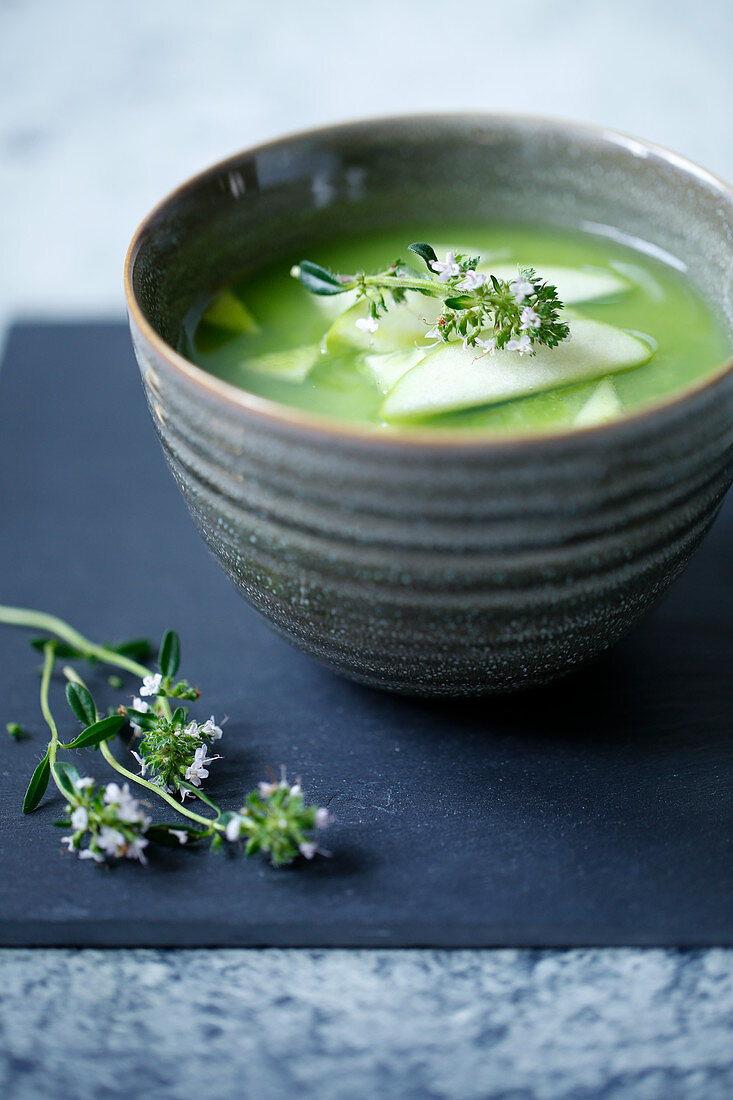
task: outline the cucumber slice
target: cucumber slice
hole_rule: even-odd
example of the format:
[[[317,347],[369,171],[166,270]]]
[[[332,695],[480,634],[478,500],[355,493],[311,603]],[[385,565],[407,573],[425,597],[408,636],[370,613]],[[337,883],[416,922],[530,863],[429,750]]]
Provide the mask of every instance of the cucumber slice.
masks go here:
[[[608,422],[618,417],[623,410],[623,406],[612,383],[608,381],[601,381],[575,417],[573,422],[575,426],[590,426]]]
[[[259,334],[261,330],[256,320],[244,303],[230,290],[225,290],[216,297],[203,314],[202,321],[208,324],[234,332],[253,335]]]
[[[340,315],[326,334],[325,341],[329,351],[345,346],[359,348],[369,352],[385,353],[414,347],[416,342],[426,343],[426,333],[441,314],[442,303],[437,299],[417,294],[409,294],[406,302],[399,305],[391,305],[387,313],[379,319],[379,327],[372,333],[360,329],[355,322],[368,319],[368,303],[362,300]]]
[[[403,375],[425,357],[425,351],[415,347],[392,352],[365,355],[364,361],[374,377],[381,392],[385,394],[395,385]]]
[[[451,342],[431,353],[402,377],[386,397],[381,410],[383,418],[388,421],[407,420],[431,416],[440,413],[502,402],[596,378],[614,372],[638,366],[650,359],[653,352],[640,339],[616,327],[589,320],[577,320],[572,323],[571,338],[552,350],[541,346],[534,355],[519,356],[517,352],[500,351],[491,356],[481,356],[472,348],[463,349],[459,342]]]
[[[556,286],[559,297],[565,305],[587,302],[618,295],[627,292],[632,284],[614,272],[601,269],[592,270],[550,265],[538,265],[535,269],[543,281]],[[504,263],[496,265],[489,263],[482,263],[478,270],[495,275],[499,279],[511,281],[517,276],[517,265]]]
[[[244,360],[242,365],[245,369],[285,381],[294,382],[302,382],[308,375],[319,359],[321,353],[318,345],[293,348],[264,354]]]

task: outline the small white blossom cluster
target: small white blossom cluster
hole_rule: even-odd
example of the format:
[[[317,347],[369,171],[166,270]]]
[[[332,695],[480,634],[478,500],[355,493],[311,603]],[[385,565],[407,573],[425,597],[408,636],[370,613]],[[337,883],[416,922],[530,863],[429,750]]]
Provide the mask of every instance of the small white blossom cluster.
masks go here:
[[[142,739],[138,750],[133,750],[132,754],[139,765],[141,777],[150,776],[155,783],[167,792],[178,791],[183,802],[192,792],[189,787],[198,788],[209,775],[209,766],[221,756],[208,754],[209,745],[221,739],[222,730],[212,714],[205,722],[188,721],[186,711],[180,710],[170,718],[163,714],[159,705],[152,707],[140,697],[135,695],[128,718],[134,731]],[[156,695],[161,685],[160,674],[144,677],[139,695]],[[141,725],[142,715],[154,717],[154,722]]]
[[[447,309],[425,336],[435,342],[425,346],[425,351],[456,335],[460,337],[464,348],[478,347],[483,355],[494,355],[499,348],[516,352],[520,355],[532,354],[534,341],[542,329],[543,318],[538,311],[540,295],[548,297],[547,289],[532,282],[527,276],[532,273],[519,267],[516,278],[505,284],[489,284],[488,276],[469,265],[475,263],[448,251],[444,261],[430,261],[430,269],[438,275],[438,280],[452,291],[477,294],[474,303],[467,303],[461,316],[461,306],[450,304],[450,298],[446,302]],[[494,334],[485,338],[479,334],[480,330],[494,327]]]
[[[77,797],[67,805],[68,823],[74,832],[61,838],[70,852],[77,852],[79,859],[90,859],[98,863],[110,858],[123,858],[134,859],[146,864],[144,850],[149,843],[144,834],[152,822],[139,802],[133,797],[128,784],[110,783],[98,791],[91,777],[81,777],[74,780],[74,786]],[[88,832],[89,838],[87,847],[82,847],[83,839]]]
[[[260,850],[269,853],[274,864],[278,865],[289,862],[298,854],[309,860],[317,854],[328,855],[309,834],[327,828],[334,819],[326,807],[308,806],[304,803],[302,786],[299,780],[289,784],[284,769],[280,782],[261,782],[256,793],[250,795],[245,806],[237,813],[228,815],[225,830],[226,839],[232,843],[246,837],[248,855]]]

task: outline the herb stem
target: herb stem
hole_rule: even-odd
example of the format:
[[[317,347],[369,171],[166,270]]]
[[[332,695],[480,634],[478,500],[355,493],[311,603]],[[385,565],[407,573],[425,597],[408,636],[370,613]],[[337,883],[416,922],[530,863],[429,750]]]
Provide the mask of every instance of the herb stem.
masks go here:
[[[170,794],[159,787],[130,771],[118,762],[112,753],[106,741],[101,741],[100,746],[101,752],[112,768],[129,780],[147,789],[167,803],[180,814],[206,826],[221,831],[222,827],[212,820],[189,809],[183,804],[176,801]]]
[[[28,609],[0,605],[0,623],[47,631],[80,651],[105,663],[116,666],[142,677],[150,674],[150,669],[128,657],[102,646],[97,645],[86,638],[67,623],[53,615]]]
[[[364,276],[354,280],[349,284],[344,284],[347,290],[353,289],[360,285],[394,288],[405,290],[414,290],[420,292],[428,291],[438,297],[450,297],[455,295],[455,289],[450,287],[436,279],[420,278],[411,278],[407,276],[392,276],[384,274]]]
[[[51,674],[55,663],[55,642],[48,642],[44,647],[44,662],[42,674],[40,693],[40,702],[42,713],[51,733],[51,738],[48,748],[47,753],[52,772],[55,761],[59,743],[58,730],[49,705],[49,690]]]
[[[29,609],[17,608],[0,604],[0,623],[45,631],[55,635],[60,640],[72,646],[88,657],[93,657],[104,663],[121,668],[142,678],[151,674],[149,668],[126,656],[106,647],[95,644],[58,617]],[[166,697],[158,697],[165,715],[170,720],[172,713]]]

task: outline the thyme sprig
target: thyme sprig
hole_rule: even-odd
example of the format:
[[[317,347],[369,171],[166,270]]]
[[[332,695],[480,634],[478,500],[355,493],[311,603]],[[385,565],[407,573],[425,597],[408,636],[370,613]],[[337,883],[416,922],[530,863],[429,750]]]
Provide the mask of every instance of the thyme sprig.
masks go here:
[[[42,630],[45,636],[30,641],[43,655],[40,695],[41,709],[50,732],[50,741],[30,780],[23,803],[23,813],[30,813],[39,806],[51,779],[65,798],[64,817],[55,824],[70,830],[62,839],[68,850],[97,863],[124,858],[145,862],[148,844],[179,845],[209,839],[213,848],[245,839],[245,854],[266,853],[275,867],[291,862],[300,855],[309,860],[320,851],[315,835],[333,820],[327,808],[306,803],[299,779],[290,784],[284,768],[279,783],[260,783],[237,811],[225,811],[199,788],[209,775],[208,766],[221,757],[208,752],[224,735],[212,716],[202,722],[190,717],[188,708],[170,702],[198,700],[200,692],[186,680],[177,678],[181,645],[175,632],[166,630],[160,647],[157,670],[152,670],[131,655],[151,653],[150,644],[139,639],[116,647],[94,644],[62,620],[45,613],[0,605],[0,623]],[[103,717],[86,683],[70,664],[63,665],[67,703],[82,728],[70,741],[62,742],[48,696],[53,672],[59,659],[79,659],[123,669],[142,679],[131,707],[123,704]],[[126,781],[98,784],[92,777],[82,776],[71,762],[58,758],[62,751],[97,747],[110,767]],[[127,723],[139,742],[132,754],[141,768],[138,775],[119,762],[109,744]],[[155,823],[147,811],[151,804],[133,797],[130,784],[138,785],[186,820],[179,823]],[[199,813],[182,802],[193,794],[210,813]]]
[[[311,261],[304,260],[290,271],[312,294],[333,295],[356,291],[357,300],[368,302],[368,316],[355,323],[365,331],[375,333],[381,319],[393,305],[402,305],[410,291],[442,301],[442,310],[435,323],[426,326],[426,335],[437,343],[460,339],[465,347],[477,347],[485,355],[504,349],[532,355],[538,346],[555,347],[570,335],[569,325],[559,317],[563,306],[554,286],[544,281],[533,268],[519,266],[515,279],[505,281],[477,270],[481,258],[449,251],[441,262],[432,246],[422,241],[408,246],[426,264],[428,275],[415,271],[399,259],[384,270],[372,275],[360,272],[350,275],[337,274]]]

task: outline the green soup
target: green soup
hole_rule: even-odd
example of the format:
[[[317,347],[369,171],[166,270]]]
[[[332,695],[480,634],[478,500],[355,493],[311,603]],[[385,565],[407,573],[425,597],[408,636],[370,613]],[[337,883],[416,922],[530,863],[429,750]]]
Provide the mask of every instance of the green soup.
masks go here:
[[[520,370],[527,376],[526,393],[507,400],[468,398],[468,407],[439,409],[396,419],[402,429],[433,427],[502,433],[574,427],[609,420],[674,392],[710,372],[731,352],[723,325],[671,258],[669,263],[607,237],[504,224],[492,226],[442,226],[431,233],[424,225],[380,235],[326,242],[307,257],[337,272],[381,270],[398,256],[405,258],[410,240],[429,240],[439,253],[453,247],[479,255],[486,270],[505,271],[518,263],[532,267],[549,281],[553,268],[570,269],[568,286],[593,278],[597,289],[587,301],[578,293],[567,309],[570,328],[585,320],[601,322],[638,337],[646,350],[644,363],[571,383],[558,371],[557,385],[544,383],[541,392],[532,392],[533,357],[525,357]],[[378,337],[358,332],[359,343],[352,344],[353,315],[342,312],[352,303],[339,296],[315,298],[289,272],[299,255],[286,262],[233,283],[194,305],[185,321],[179,351],[212,374],[250,392],[284,404],[347,421],[378,427],[387,423],[398,383],[403,391],[408,369],[413,392],[429,374],[418,374],[431,351],[429,338],[407,339],[391,348],[390,334],[395,312],[407,307],[392,305]],[[491,372],[495,362],[487,355],[470,369]],[[413,315],[420,310],[413,302],[421,295],[408,295]],[[559,356],[559,348],[545,354]]]

